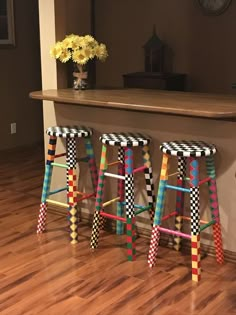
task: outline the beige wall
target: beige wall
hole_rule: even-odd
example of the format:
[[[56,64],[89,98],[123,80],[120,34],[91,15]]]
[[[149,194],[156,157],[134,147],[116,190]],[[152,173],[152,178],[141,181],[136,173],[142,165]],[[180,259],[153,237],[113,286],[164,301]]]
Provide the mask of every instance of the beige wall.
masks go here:
[[[72,0],[68,1],[64,0],[39,0],[39,13],[40,35],[41,60],[42,74],[42,89],[60,88],[67,87],[68,81],[68,77],[67,73],[68,69],[67,65],[55,62],[55,60],[50,57],[49,52],[50,48],[55,42],[63,39],[68,34],[75,32],[74,30],[79,30],[76,32],[89,32],[89,20],[88,16],[89,12],[89,6],[87,2]],[[51,125],[55,125],[55,115],[54,106],[49,102],[43,102],[44,120],[44,129]],[[79,19],[78,18],[80,12],[84,12]]]
[[[118,86],[122,85],[121,74],[130,71],[142,70],[143,62],[142,50],[140,48],[147,39],[152,29],[152,24],[156,23],[160,35],[168,42],[175,52],[174,65],[175,71],[190,73],[190,69],[194,70],[191,75],[196,90],[222,91],[231,92],[229,87],[234,78],[234,69],[230,69],[234,61],[230,56],[235,48],[231,47],[226,50],[226,59],[229,63],[224,67],[222,63],[214,64],[224,52],[222,47],[215,47],[218,58],[210,56],[206,62],[205,58],[195,59],[202,55],[206,55],[213,49],[210,44],[215,35],[215,30],[210,23],[215,23],[223,41],[227,41],[222,30],[233,24],[232,11],[236,12],[235,3],[224,16],[212,18],[203,17],[197,9],[193,6],[192,1],[183,0],[180,8],[179,1],[175,0],[157,1],[146,0],[144,6],[142,1],[125,0],[116,1],[100,0],[97,9],[97,40],[107,43],[110,54],[109,60],[102,64],[98,64],[98,82],[103,85],[111,85]],[[88,109],[81,107],[58,104],[54,105],[50,102],[44,102],[44,128],[54,124],[71,124],[82,123],[95,128],[94,141],[98,163],[101,146],[97,140],[99,135],[103,132],[126,130],[137,131],[141,130],[153,137],[151,152],[153,153],[155,188],[157,190],[160,166],[160,156],[158,148],[161,141],[175,139],[202,139],[216,144],[219,150],[216,159],[220,207],[224,242],[225,249],[236,252],[236,236],[234,232],[234,227],[236,220],[235,206],[236,202],[236,185],[235,178],[236,168],[235,123],[217,121],[205,119],[177,117],[139,113],[130,111],[124,111],[97,109]],[[40,19],[43,84],[43,88],[51,88],[62,87],[65,82],[65,67],[61,68],[59,73],[56,69],[56,62],[48,57],[49,43],[54,43],[56,39],[55,22],[55,15],[54,0],[40,0]],[[65,178],[60,171],[54,174],[53,184],[57,187],[64,186]],[[209,43],[208,48],[198,48],[197,39],[199,40],[198,28],[202,28],[201,34],[205,37],[205,43]],[[201,203],[201,210],[206,218],[210,217],[206,210],[206,192],[202,191],[204,196]],[[218,66],[220,73],[220,79],[209,70],[215,68],[208,63]],[[203,232],[203,243],[212,243],[210,235]],[[140,184],[137,198],[143,200],[143,186]],[[64,34],[67,30],[66,21],[69,12],[61,17],[65,26]],[[75,25],[74,33],[84,32],[79,27],[86,24]],[[55,1],[61,10],[65,4],[65,0],[59,1]],[[173,206],[173,197],[168,197],[167,206]],[[206,27],[211,42],[207,40],[207,36],[203,34]],[[199,62],[205,64],[204,71],[200,71]],[[87,177],[84,177],[86,186],[90,185]],[[76,1],[72,5],[80,5],[83,1]],[[233,45],[233,36],[228,36]],[[60,80],[56,77],[60,72]],[[145,228],[149,228],[149,224],[145,224]],[[217,23],[221,24],[221,29]],[[195,48],[191,47],[195,43]],[[202,80],[197,80],[200,76]]]
[[[41,90],[41,78],[39,40],[38,11],[38,5],[37,0],[26,0],[23,2],[19,0],[15,0],[14,5],[15,28],[16,46],[12,48],[6,48],[0,47],[0,92],[1,114],[0,132],[1,134],[1,150],[17,146],[21,146],[35,143],[43,140],[42,125],[42,107],[29,99],[28,95],[31,90]],[[17,133],[13,135],[10,134],[10,123],[17,122]]]
[[[68,34],[73,33],[88,33],[90,25],[89,16],[89,12],[90,8],[87,2],[72,0],[69,1],[65,0],[39,0],[39,14],[40,36],[41,61],[42,73],[42,89],[48,89],[68,87],[68,65],[58,63],[50,57],[49,52],[50,48],[55,42],[63,39]],[[57,114],[54,106],[52,102],[44,101],[43,104],[43,119],[44,131],[49,126],[51,126],[62,123],[57,118]],[[52,179],[52,184],[56,188],[61,187],[64,176],[63,170],[57,169]],[[58,150],[63,150],[64,143],[60,140],[59,143]],[[45,153],[46,155],[48,139],[45,135]],[[55,197],[64,202],[65,197],[60,195]],[[38,106],[42,102],[37,102]],[[78,14],[82,12],[84,14]]]

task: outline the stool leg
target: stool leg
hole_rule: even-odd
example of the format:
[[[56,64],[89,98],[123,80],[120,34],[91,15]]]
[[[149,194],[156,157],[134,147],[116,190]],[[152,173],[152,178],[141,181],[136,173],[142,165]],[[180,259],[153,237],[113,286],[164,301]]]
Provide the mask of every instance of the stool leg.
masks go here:
[[[96,192],[98,181],[98,174],[97,167],[96,165],[94,152],[92,143],[90,138],[85,138],[85,142],[86,154],[88,158],[88,163],[90,171],[92,183],[94,191],[95,194]]]
[[[149,267],[152,268],[155,264],[157,259],[157,255],[159,244],[160,236],[160,232],[158,228],[160,226],[162,218],[163,213],[165,196],[166,186],[168,178],[168,155],[164,154],[163,155],[161,170],[160,179],[157,197],[157,198],[154,221],[152,230],[150,246],[149,248],[148,261]]]
[[[98,244],[99,235],[101,227],[101,218],[100,211],[102,210],[103,204],[104,188],[105,176],[104,174],[107,168],[107,164],[106,153],[107,149],[106,145],[103,145],[102,148],[100,164],[98,179],[98,183],[96,193],[95,209],[92,228],[91,238],[90,245],[92,249],[97,248]]]
[[[49,139],[48,150],[47,160],[46,162],[44,179],[42,192],[40,208],[39,214],[38,218],[37,233],[42,233],[45,229],[46,225],[47,207],[47,203],[46,201],[49,195],[53,166],[50,164],[54,162],[55,157],[56,145],[57,141],[57,137],[52,136],[51,135]]]
[[[150,207],[149,212],[151,223],[151,225],[153,225],[154,213],[155,196],[154,192],[154,188],[153,177],[151,161],[150,156],[149,148],[148,146],[144,146],[142,149],[143,159],[144,164],[146,167],[145,171],[144,169],[146,185],[146,189],[148,201],[148,203]]]
[[[124,180],[120,179],[118,179],[118,195],[120,198],[118,202],[117,203],[117,216],[122,217],[124,213],[124,207],[122,203],[124,202]],[[118,165],[118,174],[122,176],[124,176],[125,172],[124,157],[124,148],[120,147],[119,146],[118,153],[118,159],[120,162]],[[124,223],[121,221],[117,220],[116,223],[116,232],[119,236],[120,235],[124,233]]]
[[[128,261],[132,261],[136,259],[136,227],[135,222],[136,222],[135,218],[134,199],[134,186],[133,163],[133,150],[129,147],[125,148],[125,199],[126,217],[126,221],[127,243],[127,249]]]
[[[200,209],[199,186],[199,165],[197,159],[190,158],[190,200],[191,222],[191,243],[192,265],[192,281],[198,282],[201,278],[201,272],[200,259],[201,261],[200,252]]]
[[[176,190],[176,212],[178,213],[175,217],[175,230],[181,232],[182,226],[182,220],[184,204],[184,192]],[[177,186],[180,187],[184,188],[185,187],[186,167],[186,158],[182,157],[178,157],[178,169]],[[178,236],[174,236],[174,249],[178,251],[180,250],[181,246],[181,242],[182,238]]]
[[[76,244],[78,241],[78,228],[77,207],[77,184],[76,165],[77,161],[76,156],[76,139],[74,138],[68,138],[66,139],[67,153],[66,157],[67,169],[68,184],[67,187],[67,198],[69,206],[69,219],[70,223],[69,229],[70,227],[70,232],[71,244]]]
[[[210,182],[208,182],[209,193],[210,199],[210,204],[212,220],[216,221],[215,222],[213,226],[213,234],[215,247],[216,255],[216,259],[218,263],[223,263],[224,261],[224,257],[222,241],[222,237],[220,219],[218,200],[216,181],[216,177],[215,170],[214,161],[213,157],[209,156],[211,157],[206,157],[206,161],[207,173],[210,178],[211,178]]]

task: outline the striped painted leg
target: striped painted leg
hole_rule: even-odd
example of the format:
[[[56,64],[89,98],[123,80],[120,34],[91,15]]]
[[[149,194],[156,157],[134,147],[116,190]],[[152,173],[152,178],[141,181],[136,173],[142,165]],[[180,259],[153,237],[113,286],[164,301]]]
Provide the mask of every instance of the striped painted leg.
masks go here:
[[[216,182],[216,176],[215,171],[214,160],[212,156],[206,158],[206,162],[207,172],[208,176],[212,179],[208,183],[209,195],[211,212],[212,220],[216,221],[215,222],[213,226],[213,233],[215,248],[216,254],[216,258],[217,262],[221,264],[222,263],[224,262],[224,257],[222,241],[222,237],[220,219],[219,209],[218,198]]]
[[[126,222],[127,244],[127,251],[128,261],[132,261],[136,259],[136,226],[135,221],[134,196],[134,186],[133,163],[133,150],[130,148],[125,148],[125,198],[126,218]]]
[[[51,136],[50,136],[49,140],[48,149],[48,153],[46,162],[44,179],[42,192],[41,201],[38,219],[37,229],[37,233],[42,233],[45,229],[46,225],[47,209],[47,201],[46,201],[49,195],[51,182],[53,166],[50,164],[54,162],[56,149],[57,137]]]
[[[146,187],[148,202],[148,203],[150,207],[149,212],[151,223],[151,225],[153,225],[154,213],[155,198],[154,189],[153,177],[151,161],[150,156],[149,148],[148,146],[144,146],[142,149],[143,159],[144,164],[146,167],[146,169],[144,171],[145,175]]]
[[[129,217],[128,216],[126,223],[127,242],[127,255],[128,261],[132,261],[136,260],[136,220],[135,216],[131,218]]]
[[[201,267],[200,244],[200,209],[199,186],[199,167],[197,159],[190,158],[190,200],[191,222],[191,246],[192,268],[192,281],[196,282],[200,281],[201,277]]]
[[[88,158],[88,163],[90,171],[92,183],[94,191],[95,194],[96,192],[98,181],[98,173],[95,158],[93,147],[92,143],[90,138],[85,138],[85,142],[86,154]]]
[[[98,243],[100,230],[100,211],[95,210],[94,214],[92,230],[90,243],[90,247],[93,249],[94,249],[98,247]]]
[[[182,191],[177,190],[176,193],[176,212],[178,213],[175,217],[175,230],[181,232],[182,228],[182,220],[184,205],[184,192]],[[178,169],[177,186],[180,187],[184,188],[185,187],[186,167],[186,158],[182,157],[178,157]],[[181,242],[182,238],[178,236],[174,236],[174,249],[178,251],[181,249]]]
[[[120,179],[118,179],[118,195],[120,198],[118,202],[117,203],[117,216],[122,217],[124,214],[124,208],[123,204],[124,200],[124,180]],[[120,161],[120,163],[118,165],[118,173],[119,175],[124,176],[125,172],[124,161],[124,148],[120,147],[119,146],[118,153],[118,161]],[[119,236],[120,235],[124,233],[124,223],[121,221],[117,220],[116,223],[116,232]]]
[[[100,169],[98,179],[98,183],[96,197],[95,205],[95,209],[92,228],[91,240],[90,244],[92,249],[93,249],[97,248],[98,244],[100,229],[104,228],[103,227],[102,216],[101,217],[100,212],[102,209],[103,202],[104,186],[104,180],[105,178],[104,171]]]
[[[152,230],[150,246],[149,251],[148,260],[148,264],[150,268],[154,267],[156,263],[157,258],[157,254],[159,246],[160,236],[160,232],[158,228],[158,226],[153,226]]]
[[[160,232],[158,228],[160,226],[162,218],[163,213],[165,196],[166,186],[168,178],[168,155],[164,154],[163,155],[161,170],[160,179],[157,197],[157,201],[156,206],[154,220],[152,231],[150,244],[148,258],[148,263],[150,268],[152,268],[156,263],[160,237]]]
[[[76,138],[67,138],[66,141],[67,153],[66,157],[67,169],[67,176],[68,180],[67,187],[67,196],[69,207],[69,226],[70,232],[71,244],[76,244],[78,241],[78,221],[77,200],[77,184],[76,165],[77,161],[76,154]]]
[[[91,238],[90,245],[92,249],[93,249],[97,248],[98,244],[100,229],[102,229],[103,228],[102,223],[102,217],[100,214],[101,209],[102,210],[103,206],[104,188],[105,176],[104,174],[107,168],[107,164],[106,153],[107,149],[106,145],[103,145],[102,148],[101,156],[99,173],[98,178],[98,183],[96,193],[95,209],[92,228]]]

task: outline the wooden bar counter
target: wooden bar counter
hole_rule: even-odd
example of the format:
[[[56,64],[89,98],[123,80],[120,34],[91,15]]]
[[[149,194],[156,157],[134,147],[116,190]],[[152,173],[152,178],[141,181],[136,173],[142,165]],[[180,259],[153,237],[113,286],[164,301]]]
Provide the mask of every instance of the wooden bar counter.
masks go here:
[[[227,119],[236,117],[236,95],[209,94],[205,93],[178,92],[155,90],[133,89],[103,89],[80,91],[76,91],[72,89],[55,89],[53,90],[38,91],[30,93],[30,97],[34,99],[47,100],[62,103],[94,107],[129,110],[147,112],[167,114],[196,117],[218,119]]]

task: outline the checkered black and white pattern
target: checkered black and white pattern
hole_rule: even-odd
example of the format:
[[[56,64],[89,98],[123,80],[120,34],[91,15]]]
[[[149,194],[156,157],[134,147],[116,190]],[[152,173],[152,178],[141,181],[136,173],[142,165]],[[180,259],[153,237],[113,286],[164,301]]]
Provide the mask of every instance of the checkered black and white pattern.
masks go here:
[[[151,240],[149,249],[148,260],[148,264],[150,268],[154,267],[156,263],[157,258],[157,254],[159,245],[160,236],[160,232],[158,228],[158,226],[153,226],[152,231]]]
[[[126,174],[125,177],[125,191],[126,209],[126,214],[127,218],[131,218],[135,216],[134,203],[134,178],[133,174]]]
[[[183,140],[181,141],[177,141],[165,142],[161,144],[160,149],[163,153],[169,154],[173,156],[194,157],[208,156],[212,155],[216,153],[216,147],[212,144],[207,143],[203,141],[187,141]]]
[[[47,208],[47,204],[46,202],[42,202],[40,205],[40,209],[39,213],[37,229],[37,233],[41,233],[45,230],[46,224]]]
[[[99,211],[95,211],[94,214],[92,230],[91,236],[90,247],[93,249],[97,248],[98,244],[99,235],[100,229],[100,213]]]
[[[118,151],[118,161],[119,161],[124,164],[124,150],[121,146]]]
[[[139,146],[143,146],[149,144],[151,139],[149,139],[151,138],[140,133],[110,133],[108,134],[102,134],[102,135],[99,139],[103,144],[107,144],[113,146],[130,147]]]
[[[49,127],[46,131],[47,134],[51,136],[53,136],[65,138],[73,138],[77,137],[78,138],[91,136],[93,132],[92,133],[92,129],[84,126],[52,126],[54,127]]]
[[[77,164],[76,157],[76,140],[73,138],[68,138],[67,141],[67,153],[66,160],[67,166],[69,169],[76,168],[76,162]]]
[[[178,157],[178,170],[179,174],[178,175],[178,179],[184,180],[186,176],[186,159],[183,157]]]
[[[199,191],[199,187],[190,187],[190,202],[191,220],[191,233],[192,235],[196,235],[200,234],[200,204]]]
[[[153,177],[152,168],[150,167],[144,170],[145,175],[146,187],[147,194],[148,204],[152,207],[149,212],[150,212],[150,217],[152,222],[153,222],[154,216],[154,207],[155,199],[154,188]]]

